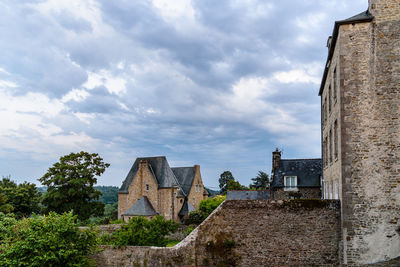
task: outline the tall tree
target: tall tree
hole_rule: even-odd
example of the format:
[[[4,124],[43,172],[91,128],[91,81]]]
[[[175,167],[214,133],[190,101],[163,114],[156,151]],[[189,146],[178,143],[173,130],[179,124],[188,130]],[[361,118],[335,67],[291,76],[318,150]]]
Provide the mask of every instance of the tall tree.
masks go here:
[[[40,201],[41,193],[37,189],[35,184],[27,182],[21,184],[17,184],[8,177],[4,177],[0,182],[0,192],[4,194],[7,198],[7,203],[13,207],[13,213],[15,213],[18,218],[25,217],[29,217],[33,213],[38,213],[40,210]]]
[[[269,182],[269,175],[262,171],[259,171],[257,176],[256,177],[251,179],[253,182],[250,186],[251,189],[265,189],[267,186]]]
[[[101,216],[104,211],[104,203],[97,201],[102,193],[93,187],[97,182],[96,176],[102,175],[111,164],[104,163],[102,158],[96,153],[91,154],[87,152],[82,151],[78,153],[71,153],[60,158],[60,161],[54,164],[50,167],[45,175],[38,180],[47,187],[47,191],[43,198],[42,202],[45,206],[45,212],[54,211],[60,213],[70,211],[77,215],[80,220],[85,220],[92,216]]]
[[[226,187],[229,182],[230,181],[234,181],[234,178],[231,172],[229,171],[225,171],[220,175],[219,182],[219,186],[221,190],[221,193],[224,194],[227,190],[227,188]]]

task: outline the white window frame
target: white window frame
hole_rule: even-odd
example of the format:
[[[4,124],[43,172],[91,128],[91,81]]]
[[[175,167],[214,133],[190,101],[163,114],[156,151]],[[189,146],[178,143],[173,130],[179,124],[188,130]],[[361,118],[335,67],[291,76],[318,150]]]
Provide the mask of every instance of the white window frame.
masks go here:
[[[284,176],[284,191],[298,191],[297,184],[297,176]],[[291,178],[290,179],[294,178],[294,187],[292,184],[291,186],[287,185],[287,179]]]

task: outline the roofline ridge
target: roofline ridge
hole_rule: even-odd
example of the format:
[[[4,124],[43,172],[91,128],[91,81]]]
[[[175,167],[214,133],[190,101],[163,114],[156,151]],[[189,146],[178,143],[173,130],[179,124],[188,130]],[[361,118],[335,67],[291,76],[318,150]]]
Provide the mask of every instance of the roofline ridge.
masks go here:
[[[283,160],[294,160],[292,161],[297,160],[322,160],[322,158],[301,158],[297,159],[280,159]]]

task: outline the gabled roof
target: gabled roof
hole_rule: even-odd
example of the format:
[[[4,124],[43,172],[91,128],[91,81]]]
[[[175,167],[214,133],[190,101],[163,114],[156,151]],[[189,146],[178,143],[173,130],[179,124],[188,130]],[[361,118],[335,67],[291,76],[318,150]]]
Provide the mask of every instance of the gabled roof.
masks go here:
[[[350,24],[355,23],[359,23],[372,21],[374,17],[370,14],[368,10],[361,13],[344,20],[336,21],[334,27],[331,44],[329,48],[328,55],[322,79],[319,92],[319,96],[321,96],[323,92],[324,86],[326,81],[329,68],[329,64],[334,52],[338,35],[339,33],[339,29],[340,25]]]
[[[157,181],[160,188],[169,188],[178,186],[177,180],[169,165],[165,156],[160,156],[156,157],[151,157],[137,158],[134,163],[130,170],[121,187],[119,190],[119,193],[128,193],[128,189],[139,168],[139,163],[143,160],[147,161],[149,165],[150,171],[152,171]]]
[[[195,210],[195,208],[191,205],[189,201],[185,200],[185,201],[181,209],[178,214],[179,216],[183,216],[189,214],[190,212]]]
[[[121,215],[136,216],[152,216],[157,214],[150,202],[146,196],[144,196],[137,201],[134,204],[134,205],[125,213]]]
[[[322,159],[281,159],[279,162],[279,167],[275,169],[273,175],[272,180],[271,187],[284,187],[284,176],[297,176],[297,187],[320,187],[320,178],[322,175]]]
[[[189,195],[190,190],[194,180],[195,172],[195,168],[193,167],[173,167],[175,168],[171,168],[184,192],[185,196]]]

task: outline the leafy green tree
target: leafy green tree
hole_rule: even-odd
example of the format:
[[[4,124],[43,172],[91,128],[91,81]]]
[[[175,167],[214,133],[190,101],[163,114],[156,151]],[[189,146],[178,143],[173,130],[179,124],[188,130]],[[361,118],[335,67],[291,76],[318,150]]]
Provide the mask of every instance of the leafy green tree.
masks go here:
[[[2,243],[5,238],[12,234],[12,228],[17,222],[17,220],[15,219],[13,214],[5,214],[2,212],[0,212],[0,244]]]
[[[16,222],[5,221],[4,215],[0,215],[0,230],[2,225],[9,230],[3,231],[3,238],[1,242],[0,257],[0,267],[13,266],[89,266],[94,264],[87,256],[93,253],[97,244],[97,233],[91,229],[81,231],[74,222],[76,218],[71,212],[60,215],[54,213],[41,217],[36,215],[31,218],[25,218]]]
[[[234,180],[234,178],[231,172],[229,171],[225,171],[220,175],[219,182],[219,186],[221,190],[221,193],[224,194],[227,190],[227,188],[226,187],[229,182]]]
[[[40,203],[41,193],[37,189],[35,184],[26,182],[18,185],[8,177],[7,178],[3,178],[0,182],[0,191],[7,197],[7,201],[13,208],[13,213],[15,213],[18,218],[30,216],[33,213],[38,213],[40,210]]]
[[[60,161],[56,163],[50,168],[44,176],[38,180],[47,187],[47,191],[43,197],[42,203],[45,205],[45,213],[52,211],[59,213],[71,211],[78,216],[79,220],[86,220],[92,216],[99,216],[103,215],[104,209],[104,203],[97,201],[101,195],[100,191],[94,189],[94,185],[98,182],[96,176],[99,176],[105,172],[106,168],[110,166],[108,163],[104,163],[102,158],[96,153],[91,154],[83,151],[79,153],[71,153],[60,158]]]
[[[185,224],[199,224],[205,220],[226,198],[226,196],[218,195],[216,197],[212,198],[208,198],[204,200],[202,200],[199,204],[199,209],[195,211],[190,212],[188,216],[188,218],[185,222]]]
[[[150,221],[140,216],[129,219],[129,223],[121,225],[121,229],[120,229],[113,233],[112,238],[112,244],[119,246],[156,246],[165,247],[169,240],[165,236],[170,233],[176,231],[178,224],[171,220],[167,220],[162,216],[157,216]]]
[[[245,186],[241,185],[238,181],[232,180],[231,180],[227,183],[226,188],[225,195],[226,193],[226,191],[231,190],[245,190],[249,189]]]
[[[269,183],[269,175],[262,171],[259,171],[257,176],[256,177],[251,179],[253,182],[250,186],[251,189],[265,189]]]
[[[3,213],[8,213],[12,211],[14,209],[13,206],[7,203],[7,197],[4,193],[0,193],[0,212]]]
[[[118,202],[118,192],[119,188],[115,186],[95,186],[94,188],[102,193],[102,194],[99,199],[99,201],[103,202],[105,204],[113,204]]]

